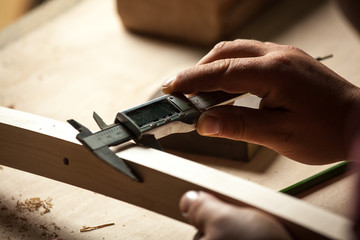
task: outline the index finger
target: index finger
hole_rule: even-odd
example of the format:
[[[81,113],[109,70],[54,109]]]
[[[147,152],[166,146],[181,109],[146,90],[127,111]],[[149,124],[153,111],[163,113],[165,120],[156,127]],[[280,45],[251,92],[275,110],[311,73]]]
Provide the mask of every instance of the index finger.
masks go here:
[[[267,53],[269,49],[268,47],[269,43],[266,43],[255,40],[238,39],[233,41],[224,41],[219,43],[207,54],[197,63],[197,65],[209,63],[220,59],[231,58],[243,58],[263,56]]]
[[[266,56],[259,58],[241,58],[221,59],[209,63],[196,66],[179,73],[173,81],[167,85],[163,85],[163,93],[180,92],[187,94],[198,92],[206,92],[217,91],[219,90],[231,93],[239,93],[248,92],[261,97],[265,96],[269,89],[269,81],[266,79],[270,76],[269,72],[268,61],[266,61]]]

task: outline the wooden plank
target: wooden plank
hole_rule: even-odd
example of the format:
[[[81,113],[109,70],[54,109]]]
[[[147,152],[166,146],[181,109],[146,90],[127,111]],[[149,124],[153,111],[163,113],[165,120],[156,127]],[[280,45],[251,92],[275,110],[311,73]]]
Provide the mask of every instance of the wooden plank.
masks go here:
[[[276,192],[256,184],[182,158],[167,153],[130,144],[125,147],[118,154],[144,179],[144,183],[139,183],[132,181],[96,158],[75,140],[76,132],[69,124],[6,108],[0,108],[0,160],[2,164],[84,188],[145,208],[178,220],[183,221],[178,208],[179,197],[186,191],[192,189],[208,191],[227,201],[242,206],[251,206],[278,217],[291,232],[306,234],[310,236],[319,238],[323,236],[338,239],[351,239],[351,222],[345,218],[307,204],[297,199]],[[63,161],[68,158],[68,163]]]

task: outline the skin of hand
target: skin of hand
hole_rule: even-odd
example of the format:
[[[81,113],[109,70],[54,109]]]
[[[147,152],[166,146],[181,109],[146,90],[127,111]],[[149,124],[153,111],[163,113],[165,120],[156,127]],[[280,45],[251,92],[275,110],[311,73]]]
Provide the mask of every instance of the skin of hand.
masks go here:
[[[189,222],[198,229],[198,233],[195,235],[194,240],[252,240],[259,239],[263,240],[270,239],[291,239],[291,237],[282,225],[269,216],[256,210],[245,208],[236,207],[223,202],[211,195],[204,192],[190,191],[184,194],[180,202],[180,209]]]
[[[180,92],[187,94],[193,94],[197,92],[207,92],[220,90],[231,93],[251,93],[261,98],[259,109],[254,109],[238,106],[223,106],[215,107],[203,113],[197,122],[197,130],[201,135],[226,138],[256,143],[270,148],[281,154],[297,161],[309,164],[325,164],[346,159],[348,150],[346,144],[344,133],[347,117],[353,106],[360,103],[359,88],[344,79],[318,61],[301,50],[290,46],[252,40],[236,40],[217,44],[196,66],[180,73],[174,78],[164,83],[161,90],[165,93]]]

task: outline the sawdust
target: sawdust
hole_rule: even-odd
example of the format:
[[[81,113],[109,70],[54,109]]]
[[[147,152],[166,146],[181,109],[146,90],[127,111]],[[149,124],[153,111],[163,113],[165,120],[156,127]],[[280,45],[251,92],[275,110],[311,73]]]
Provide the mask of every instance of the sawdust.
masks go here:
[[[63,230],[53,222],[51,223],[34,221],[31,216],[36,216],[33,214],[38,214],[43,215],[50,212],[50,210],[53,206],[52,199],[48,197],[45,201],[37,197],[27,199],[24,201],[15,200],[15,199],[12,195],[11,200],[16,201],[16,205],[12,207],[6,205],[0,201],[0,222],[4,223],[4,227],[3,231],[0,235],[0,239],[6,239],[7,232],[12,235],[14,232],[18,232],[19,239],[24,239],[30,237],[34,234],[38,236],[36,239],[43,240],[58,239],[59,235],[58,232]]]
[[[48,223],[39,224],[39,223],[29,220],[25,217],[18,215],[18,211],[12,211],[8,210],[6,214],[1,216],[3,222],[5,223],[3,231],[0,235],[0,239],[3,239],[7,233],[13,235],[14,232],[18,232],[19,239],[23,239],[27,237],[28,240],[30,236],[39,236],[35,239],[44,240],[55,239],[59,237],[58,231],[61,230],[55,223],[48,224]],[[50,229],[53,227],[55,229]]]
[[[16,209],[21,212],[28,211],[28,212],[41,211],[40,214],[42,215],[50,212],[50,210],[52,207],[53,206],[51,197],[46,199],[47,200],[42,200],[38,197],[34,197],[34,198],[27,199],[23,202],[21,202],[18,200],[16,204]]]
[[[60,230],[62,229],[53,222],[50,224],[53,226],[54,230]]]

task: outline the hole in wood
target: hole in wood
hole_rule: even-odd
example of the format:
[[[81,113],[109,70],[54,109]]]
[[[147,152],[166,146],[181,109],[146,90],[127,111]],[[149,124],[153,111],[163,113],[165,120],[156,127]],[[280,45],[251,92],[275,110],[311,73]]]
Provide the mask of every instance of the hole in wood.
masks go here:
[[[63,160],[63,162],[65,165],[69,165],[69,159],[65,157]]]

